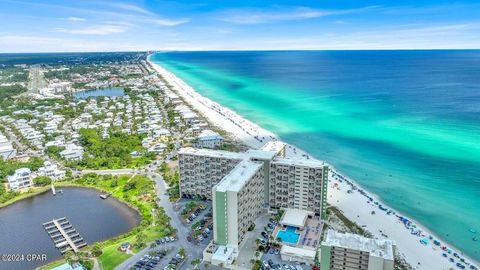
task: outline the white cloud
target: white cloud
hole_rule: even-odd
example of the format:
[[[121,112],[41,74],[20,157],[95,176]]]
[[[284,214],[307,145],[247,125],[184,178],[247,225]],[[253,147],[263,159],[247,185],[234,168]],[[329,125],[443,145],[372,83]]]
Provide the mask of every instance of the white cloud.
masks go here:
[[[160,19],[152,19],[151,22],[157,25],[164,26],[174,26],[182,24],[188,23],[190,20],[186,18],[178,19],[167,19],[164,18]]]
[[[68,17],[67,16],[66,20],[77,22],[78,21],[85,21],[85,18],[78,17],[72,16]]]
[[[120,25],[107,24],[103,25],[99,25],[86,28],[73,29],[59,28],[56,29],[57,32],[67,33],[71,34],[88,35],[106,35],[122,33],[127,31],[128,27],[127,25]]]
[[[134,5],[126,3],[116,3],[111,6],[113,6],[120,9],[130,11],[147,15],[153,15],[155,14],[141,7]]]
[[[379,6],[370,6],[357,9],[333,10],[322,10],[305,7],[294,7],[278,9],[274,10],[242,9],[227,10],[222,12],[218,20],[236,24],[252,24],[271,23],[281,21],[299,20],[316,18],[335,15],[347,14],[376,8]]]

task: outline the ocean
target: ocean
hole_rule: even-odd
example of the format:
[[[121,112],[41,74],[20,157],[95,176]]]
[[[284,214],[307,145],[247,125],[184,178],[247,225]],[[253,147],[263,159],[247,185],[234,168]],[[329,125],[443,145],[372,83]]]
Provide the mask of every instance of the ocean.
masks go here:
[[[277,134],[285,141],[306,150],[318,159],[325,160],[367,189],[396,210],[418,221],[442,238],[480,262],[480,243],[472,240],[480,235],[480,50],[433,50],[428,51],[288,51],[208,52],[167,52],[154,54],[152,60],[173,72],[203,95],[235,111],[244,117]]]

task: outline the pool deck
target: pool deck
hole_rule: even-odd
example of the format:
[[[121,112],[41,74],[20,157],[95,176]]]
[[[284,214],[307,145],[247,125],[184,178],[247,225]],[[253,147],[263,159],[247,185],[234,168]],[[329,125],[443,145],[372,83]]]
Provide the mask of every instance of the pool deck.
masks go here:
[[[296,230],[297,233],[300,233],[299,241],[296,245],[286,242],[284,244],[301,248],[317,248],[320,244],[320,237],[322,233],[323,226],[323,222],[321,221],[319,217],[315,217],[311,218],[307,218],[305,226],[302,230]],[[278,224],[272,233],[275,239],[279,231],[285,230],[285,226],[281,224]]]

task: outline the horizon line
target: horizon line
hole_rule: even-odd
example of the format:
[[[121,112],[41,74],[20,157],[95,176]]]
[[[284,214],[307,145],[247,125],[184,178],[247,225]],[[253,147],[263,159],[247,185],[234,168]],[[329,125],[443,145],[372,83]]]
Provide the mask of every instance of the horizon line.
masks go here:
[[[397,48],[399,49],[392,48],[388,48],[364,49],[358,48],[360,49],[240,49],[223,49],[187,50],[177,49],[179,50],[136,50],[114,51],[60,51],[20,52],[0,52],[0,55],[11,54],[47,54],[54,53],[58,54],[65,53],[145,53],[150,52],[154,53],[165,52],[260,52],[279,51],[277,52],[286,51],[461,51],[471,51],[480,50],[480,48]]]

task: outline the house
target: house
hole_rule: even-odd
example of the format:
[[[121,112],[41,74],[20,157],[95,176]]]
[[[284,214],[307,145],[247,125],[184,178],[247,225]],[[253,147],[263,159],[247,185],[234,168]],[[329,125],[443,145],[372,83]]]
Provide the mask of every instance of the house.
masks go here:
[[[63,159],[68,160],[81,160],[83,157],[83,148],[74,144],[68,144],[66,147],[66,149],[60,152],[60,156],[61,155]]]
[[[66,173],[65,171],[61,170],[59,170],[57,165],[49,161],[45,161],[43,167],[40,167],[37,173],[40,176],[46,176],[56,180],[59,179],[64,178]]]
[[[158,153],[163,152],[166,148],[167,146],[165,144],[161,143],[158,143],[148,149],[148,152],[153,152]]]
[[[16,170],[14,174],[12,176],[8,176],[7,179],[9,189],[12,190],[17,191],[22,189],[31,187],[33,185],[32,176],[31,170],[28,168],[21,168]]]
[[[130,243],[128,242],[124,242],[126,243],[122,243],[119,248],[120,251],[123,252],[127,252],[131,247]]]
[[[197,147],[202,148],[208,148],[213,149],[221,147],[223,143],[224,139],[223,137],[218,134],[218,133],[211,130],[204,130],[198,135],[197,140]]]

